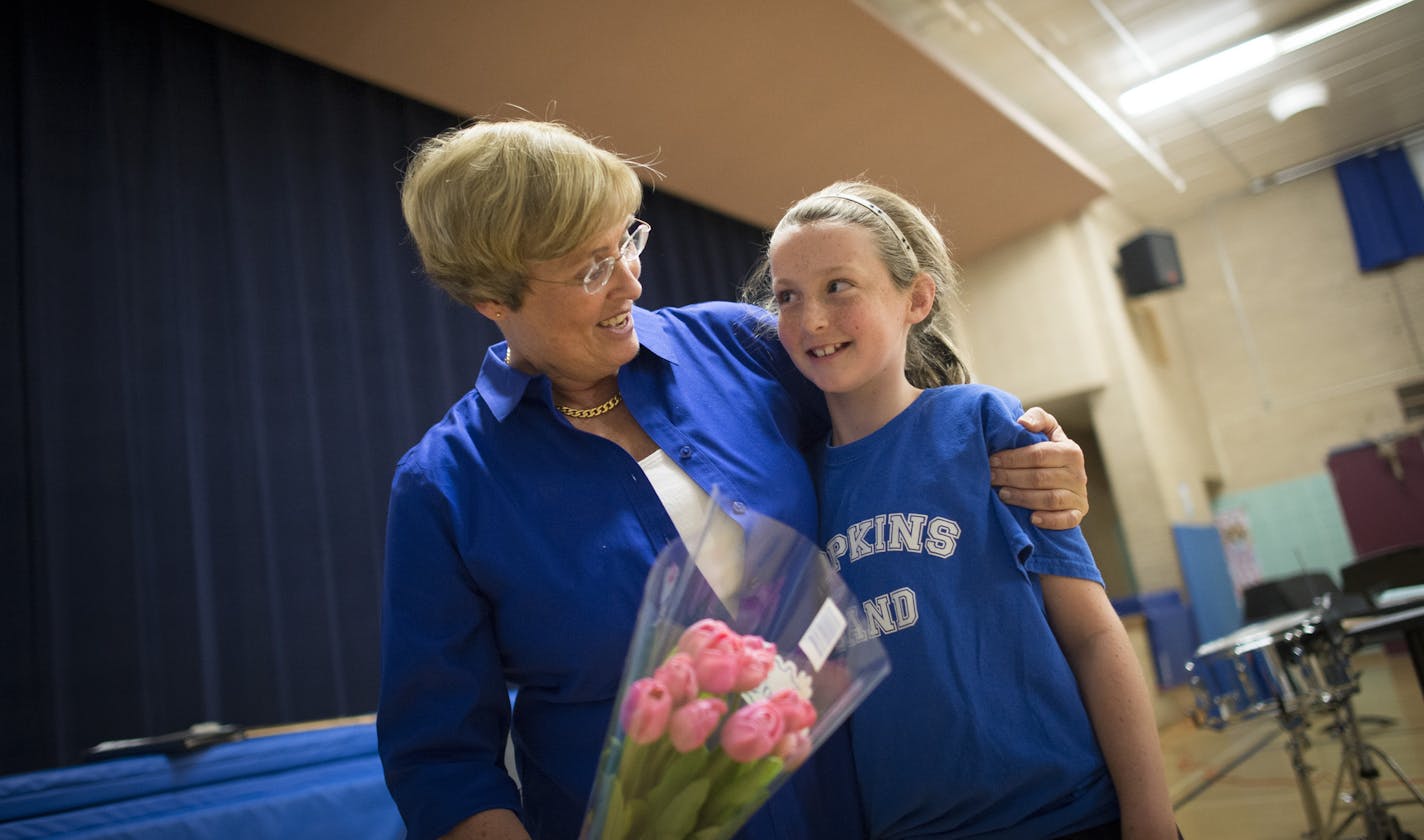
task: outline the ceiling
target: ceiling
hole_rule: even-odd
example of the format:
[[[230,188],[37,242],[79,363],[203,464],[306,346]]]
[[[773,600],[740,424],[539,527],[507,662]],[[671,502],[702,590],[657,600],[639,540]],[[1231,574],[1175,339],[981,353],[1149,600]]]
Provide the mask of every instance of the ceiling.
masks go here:
[[[1109,191],[1144,221],[1164,223],[1189,214],[1216,197],[1270,185],[1332,164],[1340,157],[1424,131],[1424,2],[1412,2],[1309,46],[1291,52],[1247,74],[1141,116],[1128,116],[1118,104],[1118,96],[1130,87],[1265,33],[1289,30],[1359,3],[1322,0],[893,0],[864,0],[864,5],[943,66],[1023,112],[1025,123],[1036,123],[1063,142],[1067,156],[1100,175]],[[1277,121],[1267,108],[1273,94],[1306,80],[1324,84],[1329,104]],[[1127,139],[1087,103],[1096,96],[1126,128]]]
[[[906,192],[936,212],[962,261],[1076,212],[1108,190],[1145,223],[1166,223],[1218,195],[1238,191],[1290,167],[1424,126],[1424,4],[1419,1],[1277,62],[1281,66],[1260,77],[1129,122],[1142,143],[1184,187],[1181,192],[1048,69],[1056,61],[1109,104],[1128,86],[1211,51],[1317,12],[1330,4],[1308,0],[791,0],[638,0],[485,2],[438,0],[396,4],[381,0],[162,0],[162,4],[460,115],[516,115],[524,111],[565,121],[625,154],[651,159],[662,173],[661,188],[767,228],[793,200],[838,178],[861,175]],[[1271,89],[1307,73],[1328,84],[1332,104],[1277,124],[1264,110]]]

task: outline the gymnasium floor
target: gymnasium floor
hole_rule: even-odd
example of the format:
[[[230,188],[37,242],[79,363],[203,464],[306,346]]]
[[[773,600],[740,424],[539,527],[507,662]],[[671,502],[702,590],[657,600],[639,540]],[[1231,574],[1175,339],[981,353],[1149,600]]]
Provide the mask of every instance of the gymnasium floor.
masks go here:
[[[1306,834],[1308,823],[1286,749],[1287,737],[1274,716],[1236,722],[1221,730],[1198,729],[1186,719],[1160,730],[1178,826],[1186,840],[1297,840]],[[1361,736],[1395,760],[1415,787],[1424,789],[1424,696],[1406,652],[1389,653],[1379,644],[1357,651],[1351,659],[1360,676],[1360,689],[1353,699]],[[1328,813],[1340,758],[1339,741],[1325,729],[1329,716],[1313,718],[1306,754],[1323,819]],[[1424,840],[1424,809],[1389,769],[1380,763],[1380,790],[1386,802],[1409,801],[1387,808],[1405,830]],[[1358,819],[1346,826],[1340,837],[1364,837],[1364,831]],[[1330,829],[1338,829],[1344,812],[1338,811]],[[1392,723],[1379,722],[1376,718],[1392,718]]]

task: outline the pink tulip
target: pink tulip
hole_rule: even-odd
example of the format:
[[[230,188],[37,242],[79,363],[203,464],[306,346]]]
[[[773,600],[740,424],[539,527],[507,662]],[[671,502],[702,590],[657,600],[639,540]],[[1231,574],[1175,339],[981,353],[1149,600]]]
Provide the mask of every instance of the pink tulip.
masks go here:
[[[686,753],[704,744],[708,737],[720,722],[727,709],[725,702],[716,698],[695,699],[672,712],[668,727],[668,736],[675,750],[681,753]]]
[[[785,771],[790,772],[800,766],[810,754],[811,740],[804,730],[785,733],[773,749],[773,754],[783,759]]]
[[[772,695],[767,701],[778,708],[782,715],[787,731],[798,731],[811,726],[815,723],[817,716],[814,706],[793,689],[784,689]]]
[[[728,626],[723,622],[713,619],[703,619],[695,623],[684,632],[680,638],[677,647],[679,651],[686,653],[695,658],[702,649],[716,641],[734,635]]]
[[[677,707],[697,697],[699,690],[696,674],[692,658],[687,653],[675,653],[662,665],[655,670],[654,677],[666,686],[671,696],[672,706]]]
[[[648,744],[662,736],[667,727],[672,706],[671,695],[666,686],[655,678],[643,678],[636,681],[630,686],[621,711],[620,720],[630,739],[638,744]]]
[[[737,683],[742,670],[742,637],[736,634],[718,635],[706,643],[693,657],[693,661],[699,686],[704,691],[719,694],[730,691]]]
[[[750,690],[760,685],[767,675],[774,663],[776,655],[776,645],[754,635],[742,636],[742,647],[737,678],[732,690],[740,692]]]
[[[729,757],[735,761],[744,763],[760,759],[768,755],[783,735],[784,725],[780,712],[767,701],[759,701],[740,708],[729,717],[723,727],[721,735],[721,745]]]

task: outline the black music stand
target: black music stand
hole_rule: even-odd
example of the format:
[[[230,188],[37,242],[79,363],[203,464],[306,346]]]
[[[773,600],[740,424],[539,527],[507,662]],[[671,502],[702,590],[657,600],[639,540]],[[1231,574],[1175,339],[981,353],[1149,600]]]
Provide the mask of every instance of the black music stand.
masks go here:
[[[1363,596],[1342,591],[1330,575],[1322,572],[1308,572],[1262,581],[1243,590],[1243,616],[1249,624],[1289,613],[1323,606],[1326,610],[1325,619],[1330,620],[1371,612],[1372,604]]]
[[[1368,597],[1372,600],[1384,591],[1400,587],[1424,584],[1424,545],[1402,545],[1370,553],[1341,568],[1342,588],[1347,592],[1359,593]]]
[[[1381,550],[1361,557],[1341,569],[1343,589],[1347,592],[1362,595],[1378,606],[1377,597],[1386,590],[1424,584],[1424,545],[1407,545]],[[1424,694],[1424,622],[1420,616],[1420,608],[1424,606],[1424,598],[1389,605],[1377,610],[1365,626],[1349,630],[1360,644],[1382,641],[1391,636],[1402,636],[1406,643],[1420,688]]]

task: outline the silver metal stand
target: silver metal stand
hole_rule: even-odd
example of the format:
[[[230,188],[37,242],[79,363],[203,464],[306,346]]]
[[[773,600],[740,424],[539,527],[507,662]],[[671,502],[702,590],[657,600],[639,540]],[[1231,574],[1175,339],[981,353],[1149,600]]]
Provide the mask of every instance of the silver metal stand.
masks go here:
[[[1309,829],[1309,840],[1336,840],[1353,826],[1364,831],[1363,840],[1414,840],[1387,811],[1391,806],[1424,803],[1424,796],[1387,754],[1362,738],[1351,699],[1359,690],[1359,680],[1348,656],[1378,621],[1344,634],[1340,621],[1329,618],[1330,602],[1326,595],[1313,608],[1259,622],[1199,647],[1188,669],[1197,701],[1193,716],[1199,726],[1218,728],[1259,715],[1273,715],[1288,736],[1286,747]],[[1327,815],[1323,817],[1312,779],[1314,768],[1306,761],[1311,717],[1318,714],[1331,716],[1330,731],[1339,736],[1341,756]],[[1387,803],[1379,791],[1380,763],[1389,768],[1413,797]],[[1224,678],[1216,667],[1225,661],[1232,665]],[[1414,617],[1408,614],[1388,620],[1391,626]],[[1192,798],[1217,780],[1217,776],[1191,793]]]
[[[1291,646],[1287,653],[1315,689],[1302,699],[1306,702],[1283,705],[1280,721],[1291,737],[1287,746],[1309,827],[1308,837],[1312,840],[1332,840],[1343,837],[1346,830],[1358,819],[1366,840],[1413,840],[1386,811],[1391,806],[1405,804],[1424,804],[1424,796],[1386,753],[1368,742],[1361,736],[1351,698],[1358,690],[1358,680],[1355,674],[1343,674],[1338,671],[1341,663],[1348,669],[1348,656],[1340,639],[1323,634],[1314,639],[1311,647]],[[1326,710],[1332,717],[1331,731],[1338,735],[1341,747],[1341,761],[1336,775],[1329,814],[1323,821],[1310,777],[1312,770],[1304,761],[1303,750],[1310,745],[1303,734],[1308,727],[1307,716],[1314,710]],[[1413,798],[1386,803],[1379,790],[1377,760],[1384,763],[1410,792]],[[1335,646],[1328,656],[1319,656],[1321,644]],[[1325,668],[1337,668],[1334,673],[1326,673]],[[1344,817],[1336,824],[1337,812]]]
[[[1407,836],[1397,821],[1386,812],[1389,807],[1404,804],[1424,804],[1424,795],[1410,781],[1395,762],[1383,751],[1364,740],[1359,731],[1351,701],[1348,697],[1330,708],[1334,718],[1333,730],[1338,733],[1341,745],[1341,763],[1337,773],[1327,825],[1334,824],[1337,810],[1344,812],[1345,817],[1328,836],[1337,839],[1358,818],[1368,840],[1404,840]],[[1381,795],[1378,784],[1379,772],[1375,759],[1388,767],[1414,798],[1388,802]]]
[[[1289,737],[1286,746],[1309,828],[1306,836],[1312,840],[1323,840],[1325,823],[1322,819],[1320,809],[1311,780],[1312,767],[1305,761],[1305,751],[1311,746],[1306,734],[1309,723],[1298,713],[1282,714],[1280,722],[1287,732]]]

